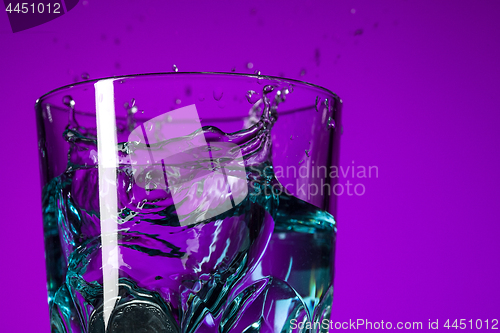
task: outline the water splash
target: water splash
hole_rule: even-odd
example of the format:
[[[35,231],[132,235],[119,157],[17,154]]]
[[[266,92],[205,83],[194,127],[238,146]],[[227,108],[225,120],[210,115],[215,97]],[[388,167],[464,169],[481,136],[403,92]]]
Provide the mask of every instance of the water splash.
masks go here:
[[[76,103],[74,99],[69,95],[65,95],[62,100],[63,104],[67,106],[69,108],[68,121],[68,128],[70,129],[74,128],[78,128],[78,124],[76,120],[75,113],[75,107]]]

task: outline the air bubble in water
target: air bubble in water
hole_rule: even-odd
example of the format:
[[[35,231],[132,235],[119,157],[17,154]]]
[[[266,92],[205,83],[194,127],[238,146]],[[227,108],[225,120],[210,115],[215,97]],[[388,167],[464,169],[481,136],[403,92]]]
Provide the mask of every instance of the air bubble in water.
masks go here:
[[[65,95],[62,100],[63,104],[71,108],[74,108],[75,104],[75,102],[71,96],[69,95]]]
[[[219,101],[223,96],[223,92],[222,88],[218,87],[216,87],[213,91],[213,98],[217,101]]]
[[[89,75],[87,72],[85,72],[81,74],[81,78],[84,80],[88,80],[90,76]]]
[[[246,66],[247,66],[248,69],[252,69],[254,65],[252,64],[254,63],[248,62]]]
[[[174,64],[173,63],[172,69],[174,72],[178,72],[178,67]]]

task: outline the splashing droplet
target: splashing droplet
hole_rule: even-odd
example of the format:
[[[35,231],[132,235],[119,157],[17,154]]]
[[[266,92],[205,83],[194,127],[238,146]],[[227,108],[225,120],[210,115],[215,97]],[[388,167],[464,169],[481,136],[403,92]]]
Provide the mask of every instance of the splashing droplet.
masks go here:
[[[306,74],[306,70],[304,69],[303,68],[300,72],[300,76],[304,76]]]
[[[213,98],[217,101],[221,100],[223,96],[223,92],[222,88],[218,87],[216,87],[213,91]]]
[[[75,104],[76,104],[74,100],[70,95],[65,95],[62,100],[63,104],[69,107],[70,108],[68,116],[68,128],[78,128],[78,122],[76,121],[75,112]],[[100,98],[102,102],[102,94]]]
[[[249,90],[246,94],[247,101],[251,104],[255,104],[260,98],[259,94],[258,94],[253,90]]]
[[[248,69],[252,69],[254,65],[252,64],[254,63],[248,62],[246,66],[247,66]]]
[[[65,95],[62,100],[63,104],[71,108],[74,108],[75,104],[75,102],[71,96],[69,95]]]
[[[275,87],[271,85],[266,85],[263,89],[264,94],[265,94],[269,93],[273,91]]]
[[[90,76],[89,75],[87,72],[85,72],[81,74],[81,78],[84,80],[88,80]]]
[[[172,69],[174,72],[178,72],[179,69],[178,68],[175,64],[173,64]]]

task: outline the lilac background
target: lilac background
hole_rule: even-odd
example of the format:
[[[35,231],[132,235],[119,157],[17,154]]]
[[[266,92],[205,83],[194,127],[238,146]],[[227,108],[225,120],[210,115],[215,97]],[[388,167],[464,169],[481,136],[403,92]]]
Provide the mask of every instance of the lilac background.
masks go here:
[[[6,13],[0,13],[0,86],[3,131],[1,168],[2,200],[0,324],[2,331],[29,332],[50,332],[46,296],[36,132],[33,106],[36,98],[54,88],[71,82],[85,71],[93,78],[118,74],[170,71],[174,63],[183,71],[224,71],[253,72],[256,68],[264,73],[302,79],[325,86],[339,94],[344,101],[344,134],[342,138],[341,165],[375,165],[379,167],[379,178],[365,181],[366,193],[363,197],[340,196],[338,216],[339,225],[333,319],[339,321],[362,318],[372,321],[422,321],[426,327],[429,319],[443,321],[449,318],[484,319],[500,318],[500,230],[498,213],[500,180],[499,172],[500,70],[500,3],[496,1],[429,1],[389,0],[376,4],[370,0],[302,2],[278,1],[246,2],[226,1],[222,2],[106,1],[88,0],[56,20],[20,33],[11,33]],[[254,64],[252,71],[246,68],[247,61]]]

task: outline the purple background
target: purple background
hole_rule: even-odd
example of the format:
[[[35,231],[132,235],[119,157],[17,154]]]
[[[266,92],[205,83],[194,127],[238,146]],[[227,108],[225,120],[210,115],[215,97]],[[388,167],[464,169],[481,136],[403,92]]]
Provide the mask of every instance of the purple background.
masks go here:
[[[379,179],[365,180],[366,193],[363,197],[342,195],[339,200],[335,290],[333,316],[335,321],[363,318],[372,321],[422,321],[427,328],[428,319],[439,319],[440,327],[446,319],[500,319],[500,230],[498,213],[500,200],[499,148],[500,98],[500,3],[496,1],[418,1],[390,0],[377,4],[370,0],[302,2],[279,1],[245,2],[104,1],[84,0],[62,17],[24,32],[12,34],[6,13],[0,13],[0,88],[2,112],[1,197],[2,202],[0,323],[2,331],[23,332],[50,332],[46,296],[36,130],[33,106],[36,98],[52,89],[72,82],[86,71],[92,78],[121,74],[170,71],[174,63],[183,71],[223,71],[252,72],[258,68],[262,73],[306,80],[329,88],[339,94],[344,101],[341,165],[379,166]],[[245,68],[248,61],[254,64],[253,70]]]

